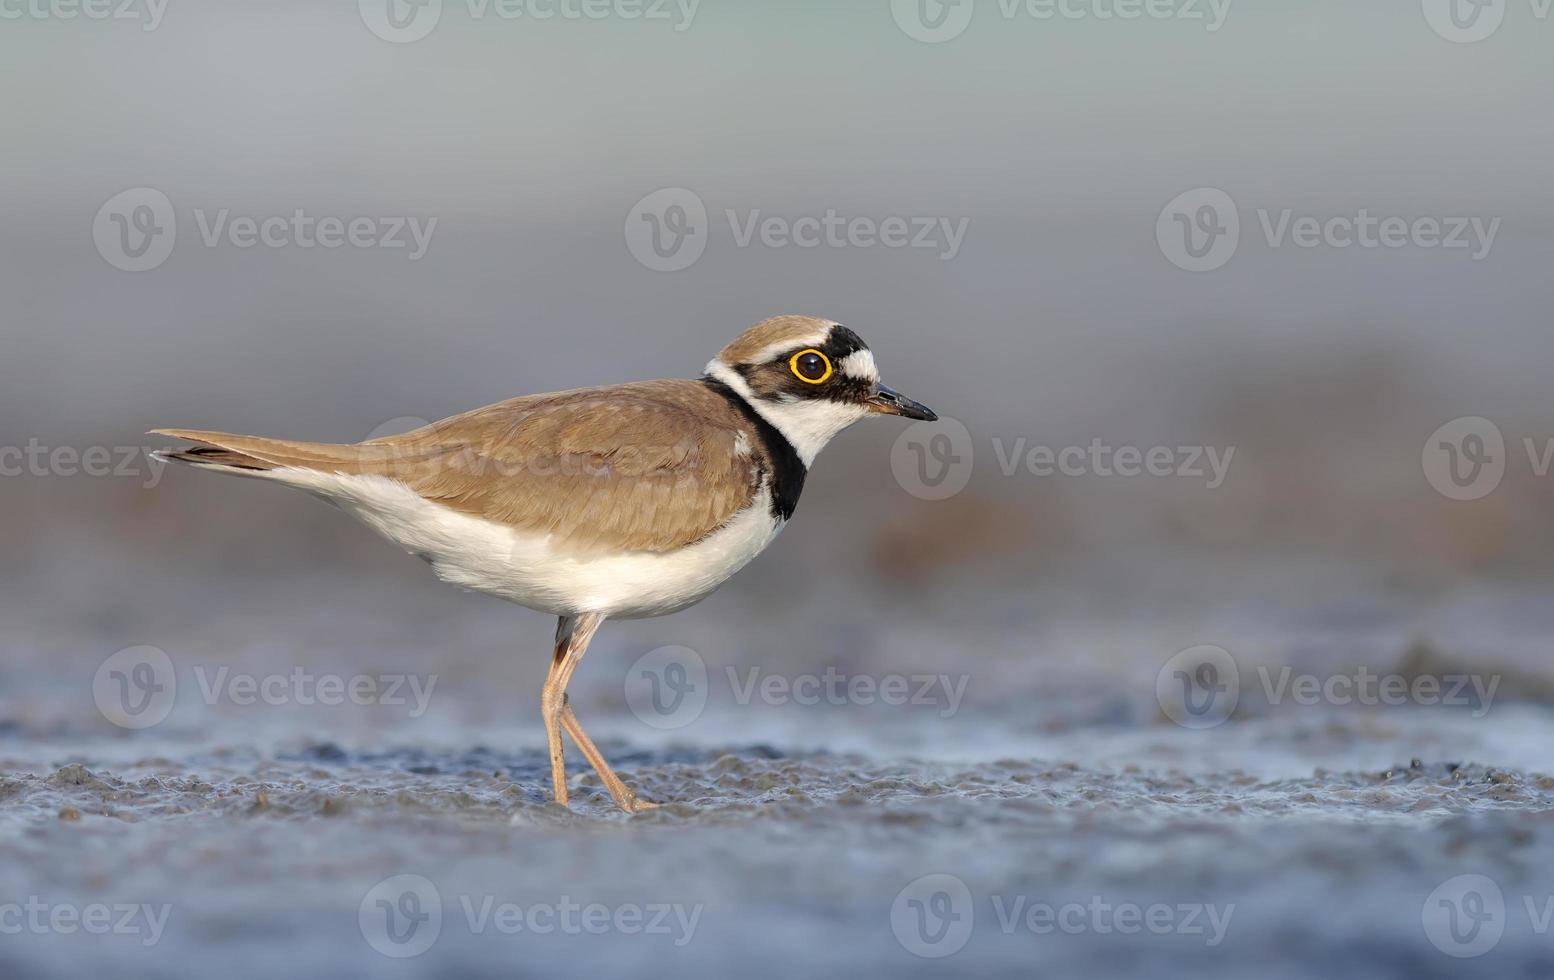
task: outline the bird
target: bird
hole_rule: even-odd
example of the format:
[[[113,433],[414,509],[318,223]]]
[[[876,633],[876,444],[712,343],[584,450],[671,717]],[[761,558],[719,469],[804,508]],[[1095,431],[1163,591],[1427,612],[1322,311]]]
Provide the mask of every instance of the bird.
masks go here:
[[[336,505],[412,555],[425,559],[440,580],[558,617],[542,699],[554,802],[569,804],[562,732],[568,733],[619,808],[631,814],[659,805],[640,797],[616,775],[578,721],[566,695],[568,683],[598,629],[607,620],[667,615],[701,601],[765,549],[794,515],[808,473],[823,447],[844,428],[874,413],[935,422],[935,412],[881,383],[873,352],[855,332],[832,319],[783,314],[753,324],[712,358],[699,378],[644,381],[515,397],[398,434],[351,444],[327,444],[180,428],[150,430],[193,445],[159,452],[161,458],[228,475],[263,479],[298,488]]]

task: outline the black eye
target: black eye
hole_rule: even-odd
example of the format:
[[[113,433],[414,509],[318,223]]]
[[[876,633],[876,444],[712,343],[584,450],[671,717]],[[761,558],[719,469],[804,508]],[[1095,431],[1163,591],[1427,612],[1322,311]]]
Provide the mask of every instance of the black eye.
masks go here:
[[[832,372],[832,366],[828,358],[822,353],[812,348],[796,353],[790,360],[790,369],[799,379],[811,384],[818,384],[828,379]]]

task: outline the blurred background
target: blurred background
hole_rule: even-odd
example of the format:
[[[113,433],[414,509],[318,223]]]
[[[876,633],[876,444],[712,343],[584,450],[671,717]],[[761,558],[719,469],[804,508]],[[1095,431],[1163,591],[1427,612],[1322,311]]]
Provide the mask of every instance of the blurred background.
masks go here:
[[[1024,972],[1036,965],[1119,973],[1543,970],[1552,956],[1533,910],[1554,886],[1529,868],[1549,866],[1550,631],[1554,216],[1554,24],[1539,0],[1156,0],[969,0],[240,2],[0,3],[0,296],[0,848],[0,927],[6,900],[169,902],[166,936],[143,950],[53,929],[0,936],[0,966],[42,977],[109,962],[126,973],[309,971],[507,976],[585,966],[745,972]],[[787,311],[840,319],[872,344],[887,382],[940,412],[941,425],[859,424],[821,455],[795,520],[763,556],[702,605],[669,618],[605,626],[571,689],[587,725],[656,798],[703,801],[626,824],[587,775],[572,818],[545,809],[538,697],[551,620],[454,589],[341,514],[291,490],[160,466],[148,428],[173,425],[347,443],[519,394],[656,377],[689,377],[749,323]],[[697,941],[644,947],[641,937],[453,937],[457,894],[557,893],[707,904]],[[1042,901],[1241,902],[1222,945],[1185,936],[1009,933],[988,901],[1015,894]],[[436,678],[423,713],[395,705],[246,704],[209,686],[219,672]],[[424,956],[380,956],[356,904],[386,874],[426,875],[443,890],[444,937]],[[1266,679],[1294,675],[1492,679],[1491,705],[1297,703]],[[130,729],[102,709],[101,669],[119,650],[163,652],[180,688],[157,725]],[[898,888],[940,872],[966,884],[977,915],[964,950],[903,941]],[[755,677],[943,677],[923,703],[810,703],[738,693]],[[1218,724],[1194,729],[1167,702],[1174,655],[1207,646],[1228,652],[1242,692]],[[1502,893],[1499,942],[1472,953],[1419,912],[1460,874],[1486,875]],[[691,718],[646,719],[630,687],[644,659],[701,666],[706,701]]]

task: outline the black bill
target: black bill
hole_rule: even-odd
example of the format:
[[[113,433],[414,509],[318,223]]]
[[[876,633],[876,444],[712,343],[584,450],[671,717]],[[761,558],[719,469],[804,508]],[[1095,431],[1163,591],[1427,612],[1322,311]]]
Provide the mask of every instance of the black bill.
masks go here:
[[[938,416],[926,406],[906,397],[881,383],[874,394],[867,399],[870,410],[876,413],[896,415],[916,420],[936,421]]]

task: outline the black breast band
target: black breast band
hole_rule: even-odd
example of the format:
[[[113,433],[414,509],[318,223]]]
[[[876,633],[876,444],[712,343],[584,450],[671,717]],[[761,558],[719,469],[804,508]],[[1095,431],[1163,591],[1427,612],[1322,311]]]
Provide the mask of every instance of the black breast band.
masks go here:
[[[703,376],[702,382],[730,402],[754,426],[773,471],[770,475],[771,507],[773,515],[785,521],[794,514],[807,474],[807,469],[789,440],[774,426],[757,412],[751,405],[727,384],[709,376]]]

